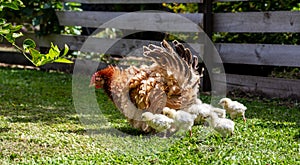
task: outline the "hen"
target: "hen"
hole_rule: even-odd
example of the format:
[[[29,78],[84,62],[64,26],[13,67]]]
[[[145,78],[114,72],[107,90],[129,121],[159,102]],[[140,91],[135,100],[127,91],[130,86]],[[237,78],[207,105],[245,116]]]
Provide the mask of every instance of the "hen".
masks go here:
[[[137,67],[133,66],[123,69],[116,66],[110,66],[102,70],[98,71],[92,76],[90,84],[96,88],[103,88],[108,95],[134,128],[140,129],[146,132],[154,131],[152,127],[147,127],[147,124],[141,119],[142,113],[147,111],[156,114],[161,114],[164,107],[168,107],[175,110],[186,109],[196,102],[197,95],[200,81],[200,78],[196,69],[198,62],[198,58],[192,55],[191,51],[182,44],[177,41],[173,41],[174,48],[169,45],[167,41],[162,41],[161,46],[151,45],[143,47],[143,55],[154,63],[150,65]]]

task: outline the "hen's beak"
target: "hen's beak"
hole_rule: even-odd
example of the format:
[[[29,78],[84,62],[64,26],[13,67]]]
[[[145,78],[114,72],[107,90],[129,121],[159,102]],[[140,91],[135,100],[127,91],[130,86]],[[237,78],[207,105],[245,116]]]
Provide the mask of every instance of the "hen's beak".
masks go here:
[[[96,84],[91,82],[89,86],[91,89],[91,87],[95,87]]]

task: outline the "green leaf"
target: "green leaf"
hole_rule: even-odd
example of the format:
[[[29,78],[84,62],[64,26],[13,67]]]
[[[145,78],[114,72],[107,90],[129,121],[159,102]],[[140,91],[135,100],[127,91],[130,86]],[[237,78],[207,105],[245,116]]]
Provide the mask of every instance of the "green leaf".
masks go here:
[[[11,33],[5,35],[5,39],[9,42],[13,44],[14,42],[15,44],[15,39]]]
[[[0,18],[0,25],[2,25],[6,23],[6,19],[2,18]]]
[[[74,62],[64,58],[59,58],[55,60],[54,61],[54,62],[63,63],[69,63],[70,64]]]
[[[36,45],[35,42],[31,39],[25,39],[23,42],[23,47],[26,51],[30,49],[30,48],[33,49],[37,46]]]
[[[0,29],[0,34],[9,34],[10,33],[10,29]]]
[[[9,27],[11,31],[11,32],[15,32],[20,30],[23,26],[22,25],[18,25],[14,26],[10,25],[10,27]]]
[[[23,33],[21,32],[17,33],[13,33],[12,37],[13,35],[13,38],[17,38],[23,36]]]
[[[51,47],[48,54],[46,55],[48,56],[52,59],[54,60],[55,58],[59,57],[60,52],[59,48],[52,43],[51,42]]]
[[[65,46],[64,49],[63,54],[60,55],[60,57],[66,56],[69,50],[69,48],[67,44],[63,45]]]
[[[44,55],[42,54],[37,50],[33,48],[29,48],[30,55],[32,56],[32,62],[36,65],[39,61],[39,59],[42,58],[40,57]]]
[[[6,4],[5,2],[1,4],[1,6],[13,9],[14,10],[19,10],[19,6],[15,3],[11,3],[7,2]]]
[[[51,41],[51,49],[52,49],[57,52],[61,52],[60,51],[57,45],[54,45]]]
[[[36,64],[36,66],[41,66],[46,64],[49,63],[53,62],[53,60],[47,58],[46,59],[44,55]]]

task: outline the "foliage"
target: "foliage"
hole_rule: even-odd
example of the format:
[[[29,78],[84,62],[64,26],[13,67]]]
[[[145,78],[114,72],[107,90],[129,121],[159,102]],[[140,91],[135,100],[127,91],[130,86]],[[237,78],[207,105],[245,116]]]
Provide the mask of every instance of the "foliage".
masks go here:
[[[237,43],[255,43],[276,44],[300,44],[299,33],[215,33],[213,37],[214,42]],[[215,12],[242,12],[263,11],[282,11],[286,10],[287,11],[296,10],[299,4],[298,0],[287,1],[277,0],[272,1],[262,1],[240,2],[222,2],[214,3],[213,10]]]
[[[272,77],[282,78],[293,79],[300,79],[300,70],[299,68],[287,67],[276,67],[272,72],[270,75]]]
[[[2,14],[1,12],[1,16],[6,18],[9,22],[13,22],[19,24],[25,25],[27,31],[34,31],[36,34],[41,35],[51,34],[55,33],[58,34],[63,33],[76,34],[80,34],[80,27],[72,26],[68,26],[66,27],[60,26],[55,11],[58,10],[67,10],[80,11],[80,4],[72,2],[64,3],[57,0],[27,0],[23,2],[24,6],[17,11],[10,8],[7,8]]]
[[[193,13],[198,12],[198,5],[196,4],[188,3],[184,4],[180,3],[174,3],[170,4],[166,3],[163,3],[162,5],[175,13]]]
[[[293,11],[300,11],[300,3],[297,3],[297,6],[294,6],[292,10]]]
[[[284,10],[289,11],[293,9],[299,2],[298,0],[292,0],[288,1],[276,0],[271,1],[257,0],[259,1],[240,2],[222,2],[214,3],[213,10],[215,12],[241,12],[260,11],[282,11]]]
[[[29,52],[32,58],[33,59],[28,59],[36,66],[40,66],[44,65],[48,63],[56,62],[63,63],[71,63],[73,62],[69,60],[63,57],[67,55],[69,49],[67,45],[66,44],[63,52],[61,52],[58,47],[59,46],[53,45],[53,43],[51,43],[51,46],[49,52],[46,54],[42,54],[38,51],[35,48],[36,45],[35,44],[31,39],[26,39],[25,41],[24,39],[23,47],[25,51]]]
[[[1,38],[4,38],[21,52],[22,52],[25,57],[36,66],[40,66],[45,64],[47,63],[56,62],[67,63],[71,63],[73,62],[64,58],[64,57],[67,53],[69,49],[67,45],[65,45],[65,48],[62,54],[61,52],[57,46],[54,46],[51,42],[51,47],[48,53],[46,54],[42,54],[37,50],[35,49],[36,45],[34,41],[30,39],[28,39],[24,40],[23,45],[24,50],[18,46],[15,42],[17,38],[23,36],[22,32],[19,32],[20,30],[23,26],[21,25],[12,25],[12,23],[8,22],[4,18],[0,18],[0,34]],[[19,7],[24,7],[22,1],[18,0],[4,0],[0,1],[0,8],[2,12],[4,8],[8,8],[14,10],[19,10]],[[26,54],[30,52],[31,58]]]
[[[103,128],[101,125],[93,130],[88,130],[80,123],[79,116],[75,111],[72,96],[72,76],[68,74],[42,72],[34,70],[28,70],[0,68],[0,88],[1,92],[0,97],[0,160],[1,164],[296,164],[300,164],[299,153],[300,138],[299,129],[300,106],[297,101],[287,105],[281,100],[266,99],[263,101],[256,98],[234,98],[249,107],[246,113],[247,121],[245,125],[241,119],[236,121],[235,136],[223,139],[210,129],[199,125],[193,127],[194,137],[185,136],[178,138],[163,139],[152,136],[148,138],[131,128],[111,102],[100,89],[96,94],[102,96],[98,100],[101,111],[112,127],[133,135],[134,136],[117,136],[110,132],[94,134],[88,137],[87,131],[93,131]],[[207,96],[201,95],[202,100],[207,103],[211,99]]]

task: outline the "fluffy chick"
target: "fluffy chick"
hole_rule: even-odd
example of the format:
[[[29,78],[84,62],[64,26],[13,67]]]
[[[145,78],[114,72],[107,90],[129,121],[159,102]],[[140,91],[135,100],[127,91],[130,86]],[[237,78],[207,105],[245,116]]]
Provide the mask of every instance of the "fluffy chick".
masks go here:
[[[203,103],[201,104],[194,104],[185,111],[198,116],[197,117],[195,120],[195,123],[203,123],[205,121],[205,117],[207,117],[211,112],[215,112],[220,118],[225,118],[226,114],[226,111],[224,109],[218,108],[215,107],[209,104]]]
[[[148,126],[149,126],[156,130],[157,133],[165,131],[164,132],[164,137],[166,137],[167,130],[171,128],[172,124],[174,121],[174,120],[164,115],[160,114],[154,114],[150,112],[144,112],[141,117],[142,119],[142,121],[146,122]]]
[[[192,126],[194,125],[194,121],[197,116],[181,110],[176,111],[176,110],[166,107],[164,108],[163,109],[163,114],[170,118],[172,118],[174,120],[174,124],[176,128],[177,131],[182,130],[184,131],[189,130],[190,136],[192,136]]]
[[[240,103],[236,101],[232,101],[232,100],[228,98],[224,98],[219,101],[219,105],[221,105],[226,111],[226,112],[230,114],[230,118],[233,119],[234,119],[238,116],[242,116],[244,121],[245,122],[246,122],[245,113],[245,112],[247,109],[247,107]]]
[[[229,135],[233,135],[234,133],[234,127],[235,123],[232,120],[224,118],[219,118],[216,113],[212,112],[204,119],[209,123],[209,126],[213,128],[216,131],[222,135],[222,137],[225,137]]]

